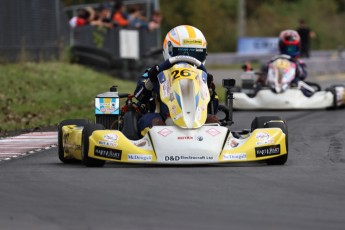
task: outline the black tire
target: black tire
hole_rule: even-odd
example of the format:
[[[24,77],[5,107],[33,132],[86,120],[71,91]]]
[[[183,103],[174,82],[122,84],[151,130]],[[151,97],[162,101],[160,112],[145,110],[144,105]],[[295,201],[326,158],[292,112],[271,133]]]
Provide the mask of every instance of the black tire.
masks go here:
[[[78,161],[75,159],[68,159],[64,157],[63,139],[62,128],[63,126],[70,125],[85,126],[90,123],[89,120],[83,119],[66,119],[68,120],[63,120],[63,121],[59,123],[58,130],[58,158],[59,158],[61,162],[68,164],[69,163],[74,163]]]
[[[225,125],[227,123],[225,122],[229,120],[229,108],[227,106],[223,105],[219,105],[218,107],[218,111],[217,111],[216,115],[219,121],[219,122],[221,125]]]
[[[267,165],[284,165],[286,162],[288,158],[288,131],[287,126],[285,121],[283,121],[281,117],[277,116],[262,116],[260,117],[255,117],[251,125],[251,131],[254,131],[255,129],[262,128],[280,128],[286,136],[286,142],[287,154],[283,155],[282,156],[266,160]]]
[[[99,130],[104,130],[104,129],[103,125],[99,124],[89,124],[85,126],[82,132],[82,142],[81,146],[82,156],[82,161],[85,166],[90,167],[100,167],[104,166],[105,162],[106,161],[102,160],[91,158],[88,156],[89,148],[89,138],[92,134],[94,131]]]
[[[333,102],[332,106],[331,106],[326,109],[330,110],[334,110],[339,108],[340,107],[344,107],[344,105],[342,105],[338,106],[337,99],[337,94],[336,87],[344,87],[345,89],[345,85],[338,84],[340,85],[333,85],[326,89],[326,91],[330,91],[333,95]]]
[[[286,162],[288,158],[288,131],[287,126],[285,122],[269,122],[265,124],[265,128],[280,128],[282,131],[286,136],[285,142],[286,146],[287,153],[284,155],[266,160],[266,163],[269,165],[284,165]]]
[[[273,121],[277,120],[281,120],[283,119],[279,116],[261,116],[259,117],[255,117],[253,121],[252,122],[251,127],[251,131],[253,131],[258,128],[265,128],[265,124],[270,121],[275,120]]]

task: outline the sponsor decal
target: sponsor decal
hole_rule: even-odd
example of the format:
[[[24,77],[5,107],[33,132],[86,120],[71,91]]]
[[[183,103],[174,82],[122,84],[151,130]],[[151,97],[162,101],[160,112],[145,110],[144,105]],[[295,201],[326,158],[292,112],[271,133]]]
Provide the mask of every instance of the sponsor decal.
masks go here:
[[[110,141],[114,141],[118,140],[118,135],[113,133],[110,133],[103,136],[104,141],[105,140]]]
[[[269,134],[265,132],[258,132],[255,137],[256,137],[257,140],[261,141],[266,140],[270,138]]]
[[[121,160],[122,152],[121,150],[110,149],[102,147],[100,147],[96,146],[94,150],[94,155],[97,156],[108,158],[114,159],[117,160]]]
[[[158,130],[158,134],[159,134],[165,137],[171,134],[172,132],[172,131],[166,128],[163,129],[159,131]]]
[[[280,153],[280,145],[270,145],[272,146],[256,147],[255,149],[256,157],[262,157],[274,155],[279,155]]]
[[[212,136],[215,136],[221,133],[217,130],[213,128],[210,129],[206,131],[206,132]]]
[[[232,154],[224,154],[223,157],[224,160],[233,161],[241,160],[245,160],[247,159],[246,157],[246,153],[236,153]]]
[[[119,99],[117,98],[95,98],[95,113],[98,114],[119,114]]]
[[[98,140],[98,144],[100,145],[109,146],[116,147],[117,145],[117,143],[116,142],[112,142],[100,140],[99,142]]]
[[[183,45],[202,45],[202,39],[192,39],[188,38],[190,39],[183,39]]]
[[[195,138],[199,141],[203,141],[204,138],[202,136],[198,136]]]
[[[133,144],[139,147],[142,147],[146,145],[150,146],[149,142],[145,139],[141,139],[143,140],[134,141],[133,143],[135,143]]]
[[[238,143],[235,139],[229,139],[229,142],[228,143],[230,147],[234,148],[238,146],[239,145],[239,141]]]
[[[163,98],[168,98],[166,97],[170,96],[170,85],[168,81],[166,81],[160,84],[162,84],[163,96]]]
[[[128,161],[152,161],[152,156],[147,154],[128,154]]]
[[[206,161],[213,160],[213,156],[202,156],[204,155],[198,156],[193,156],[183,155],[175,156],[177,155],[173,155],[169,156],[165,156],[164,159],[164,160],[168,162],[187,161]]]
[[[173,93],[170,93],[169,97],[169,101],[173,102],[172,101],[176,98],[175,97]]]
[[[176,138],[179,140],[193,140],[193,137],[191,136],[180,136]]]
[[[176,105],[173,105],[171,109],[172,110],[172,114],[175,115],[177,115],[177,109]]]
[[[260,146],[259,145],[269,144],[273,144],[274,142],[274,140],[272,139],[267,139],[269,140],[265,140],[257,142],[256,141],[256,145]]]

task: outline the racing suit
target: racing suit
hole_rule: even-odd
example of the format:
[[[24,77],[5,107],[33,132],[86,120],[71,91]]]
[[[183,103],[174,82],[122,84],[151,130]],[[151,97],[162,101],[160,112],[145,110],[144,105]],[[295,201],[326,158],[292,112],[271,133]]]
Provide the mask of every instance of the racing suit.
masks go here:
[[[262,70],[261,68],[263,74],[258,78],[257,83],[261,84],[262,85],[266,85],[266,83],[267,75],[270,63],[271,63],[280,58],[286,59],[296,64],[296,72],[294,80],[291,83],[292,86],[296,86],[299,80],[300,81],[304,81],[307,77],[308,74],[306,69],[306,65],[304,61],[300,59],[294,59],[289,56],[290,55],[280,54],[282,55],[277,55],[270,59],[267,63],[262,66]]]
[[[164,125],[165,120],[169,117],[169,112],[168,108],[165,104],[161,102],[159,94],[160,90],[157,75],[170,67],[165,62],[160,65],[157,65],[151,68],[147,69],[137,82],[137,86],[134,92],[134,96],[140,103],[145,105],[145,107],[148,112],[139,118],[138,123],[138,128],[142,135],[144,135],[147,129],[152,127],[154,125]],[[208,105],[208,112],[207,123],[213,123],[218,121],[215,115],[218,109],[219,99],[218,101],[218,96],[215,90],[215,86],[213,82],[213,75],[207,73],[206,69],[202,66],[200,69],[204,71],[207,76],[207,83],[210,91],[210,95],[211,99]]]

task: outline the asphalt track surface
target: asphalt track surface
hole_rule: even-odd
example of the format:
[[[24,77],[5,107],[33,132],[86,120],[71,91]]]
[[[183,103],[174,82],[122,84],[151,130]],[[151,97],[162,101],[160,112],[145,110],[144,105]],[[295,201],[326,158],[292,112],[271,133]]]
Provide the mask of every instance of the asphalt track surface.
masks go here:
[[[201,166],[160,166],[128,165],[107,163],[104,168],[87,168],[79,164],[65,165],[59,162],[56,148],[21,157],[0,163],[0,229],[53,230],[68,229],[72,230],[83,229],[158,229],[257,229],[345,229],[345,110],[332,111],[320,110],[318,111],[237,111],[234,115],[235,122],[233,129],[237,130],[250,127],[251,120],[256,116],[267,115],[279,115],[287,120],[289,133],[289,158],[285,166],[270,166],[260,163]]]

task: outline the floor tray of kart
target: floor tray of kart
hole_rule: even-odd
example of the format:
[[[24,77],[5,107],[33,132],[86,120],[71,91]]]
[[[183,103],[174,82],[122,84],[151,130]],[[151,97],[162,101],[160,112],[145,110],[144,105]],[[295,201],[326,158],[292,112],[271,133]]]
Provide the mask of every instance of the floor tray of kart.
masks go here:
[[[273,116],[255,117],[251,124],[250,128],[239,131],[231,131],[232,117],[232,93],[231,89],[235,84],[234,79],[227,79],[223,84],[227,89],[227,101],[222,110],[225,114],[224,118],[220,119],[218,123],[206,123],[207,113],[207,107],[210,97],[205,73],[188,63],[181,64],[177,63],[160,74],[159,81],[161,88],[161,101],[168,106],[171,116],[172,125],[153,126],[144,136],[139,136],[136,129],[137,107],[130,94],[120,95],[113,90],[96,96],[95,103],[96,123],[91,123],[87,120],[81,119],[64,120],[59,124],[58,137],[58,155],[60,160],[65,163],[80,161],[90,167],[99,167],[104,165],[106,161],[130,163],[161,164],[205,164],[254,161],[262,161],[274,165],[283,165],[288,159],[288,139],[287,124],[281,117]],[[127,98],[125,105],[120,110],[119,101],[122,96]],[[162,92],[167,89],[175,93]],[[168,80],[172,74],[174,79]]]

